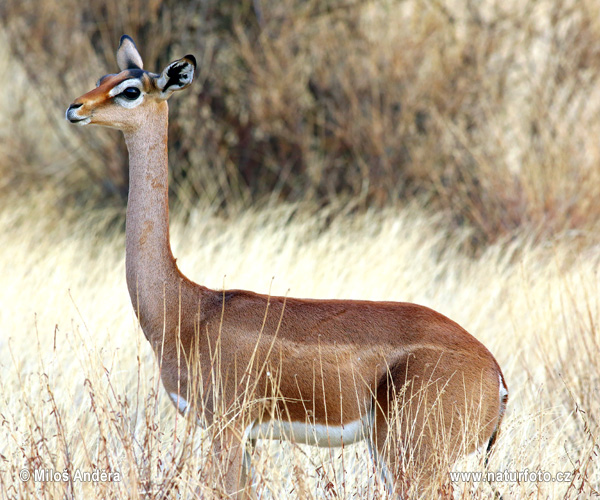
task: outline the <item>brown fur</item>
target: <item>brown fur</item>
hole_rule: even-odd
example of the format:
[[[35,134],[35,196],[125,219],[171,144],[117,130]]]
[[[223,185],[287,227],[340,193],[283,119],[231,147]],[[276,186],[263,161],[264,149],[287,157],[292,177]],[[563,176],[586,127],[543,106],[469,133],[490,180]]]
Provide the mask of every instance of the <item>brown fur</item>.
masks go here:
[[[243,451],[242,434],[248,423],[276,418],[334,426],[346,425],[372,412],[375,417],[371,440],[376,454],[384,458],[395,473],[397,492],[404,492],[409,481],[402,477],[402,457],[409,459],[426,473],[423,485],[458,456],[483,444],[497,431],[506,402],[500,403],[499,388],[504,382],[500,368],[489,350],[456,323],[427,307],[406,303],[343,300],[320,300],[274,297],[241,290],[216,291],[193,283],[180,273],[170,249],[168,222],[167,127],[168,106],[156,85],[158,75],[126,68],[118,74],[105,77],[96,88],[76,100],[66,115],[73,121],[90,117],[90,122],[122,129],[130,153],[130,189],[127,213],[126,255],[127,285],[144,333],[161,361],[161,377],[167,391],[195,401],[209,424],[219,408],[226,412],[248,402],[243,420],[235,418],[220,440],[215,440],[215,450],[228,460],[222,484],[228,494],[238,491]],[[136,78],[143,83],[144,102],[131,109],[122,108],[108,92],[122,81]],[[123,64],[139,58],[134,45],[126,40],[117,53]],[[449,453],[443,460],[437,451],[442,437]],[[395,413],[397,425],[389,424]]]

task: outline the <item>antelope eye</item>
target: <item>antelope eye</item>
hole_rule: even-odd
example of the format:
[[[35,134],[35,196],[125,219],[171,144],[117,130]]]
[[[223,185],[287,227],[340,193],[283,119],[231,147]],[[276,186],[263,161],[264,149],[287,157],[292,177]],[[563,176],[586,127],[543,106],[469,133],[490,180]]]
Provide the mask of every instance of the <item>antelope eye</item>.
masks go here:
[[[137,87],[127,87],[120,95],[122,96],[129,100],[134,100],[138,98],[140,96],[141,92]]]

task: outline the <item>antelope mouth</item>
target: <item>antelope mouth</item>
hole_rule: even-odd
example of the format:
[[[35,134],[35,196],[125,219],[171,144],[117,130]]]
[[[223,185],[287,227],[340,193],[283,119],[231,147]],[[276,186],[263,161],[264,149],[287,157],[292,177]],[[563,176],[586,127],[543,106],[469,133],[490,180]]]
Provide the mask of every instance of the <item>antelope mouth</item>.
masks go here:
[[[80,117],[77,113],[77,109],[81,107],[81,104],[71,104],[65,114],[65,118],[71,123],[79,125],[85,125],[90,123],[91,119],[89,116],[85,117]]]

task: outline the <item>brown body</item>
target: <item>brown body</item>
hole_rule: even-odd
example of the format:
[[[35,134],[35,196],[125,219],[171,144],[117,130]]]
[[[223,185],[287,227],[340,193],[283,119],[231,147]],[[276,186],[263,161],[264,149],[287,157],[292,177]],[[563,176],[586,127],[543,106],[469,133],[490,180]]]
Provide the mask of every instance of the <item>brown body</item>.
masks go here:
[[[408,303],[304,299],[272,297],[241,290],[217,291],[195,284],[181,274],[170,250],[168,225],[167,98],[175,91],[190,85],[196,61],[190,55],[169,65],[160,76],[143,71],[141,59],[131,39],[123,36],[117,57],[122,72],[102,78],[97,88],[75,100],[66,114],[73,123],[95,123],[122,129],[130,154],[130,189],[127,213],[126,255],[127,285],[143,330],[160,361],[162,382],[177,406],[185,412],[191,403],[207,424],[222,412],[234,415],[215,447],[226,459],[223,475],[223,490],[232,495],[240,490],[244,437],[257,437],[251,430],[271,419],[287,422],[289,428],[307,423],[316,433],[331,432],[331,440],[315,439],[316,444],[339,444],[335,433],[342,435],[359,421],[375,457],[383,457],[393,473],[393,482],[398,492],[406,491],[409,482],[400,476],[407,458],[422,475],[420,487],[425,489],[439,468],[495,438],[506,405],[507,391],[499,365],[487,349],[455,322],[426,307]]]

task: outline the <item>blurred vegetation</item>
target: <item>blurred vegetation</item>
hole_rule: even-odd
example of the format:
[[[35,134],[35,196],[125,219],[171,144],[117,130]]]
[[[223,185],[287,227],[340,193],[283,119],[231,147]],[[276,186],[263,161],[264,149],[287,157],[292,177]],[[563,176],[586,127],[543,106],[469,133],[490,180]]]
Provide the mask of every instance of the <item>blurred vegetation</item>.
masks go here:
[[[389,0],[255,0],[242,2],[210,0],[152,0],[148,1],[2,0],[0,14],[14,63],[27,74],[25,91],[4,114],[13,126],[2,134],[0,149],[1,190],[30,191],[37,186],[53,186],[61,203],[115,204],[125,202],[127,190],[127,153],[119,133],[67,127],[62,113],[73,99],[91,88],[99,76],[116,70],[114,55],[120,35],[126,32],[135,39],[148,70],[160,71],[169,61],[193,52],[200,62],[197,81],[188,91],[171,99],[170,156],[173,202],[185,210],[201,200],[226,209],[268,202],[308,200],[323,205],[351,202],[353,207],[401,206],[416,197],[425,208],[443,213],[447,227],[471,226],[475,247],[524,229],[543,236],[597,230],[600,217],[600,4],[594,0],[487,1]],[[36,105],[44,120],[28,120]]]

